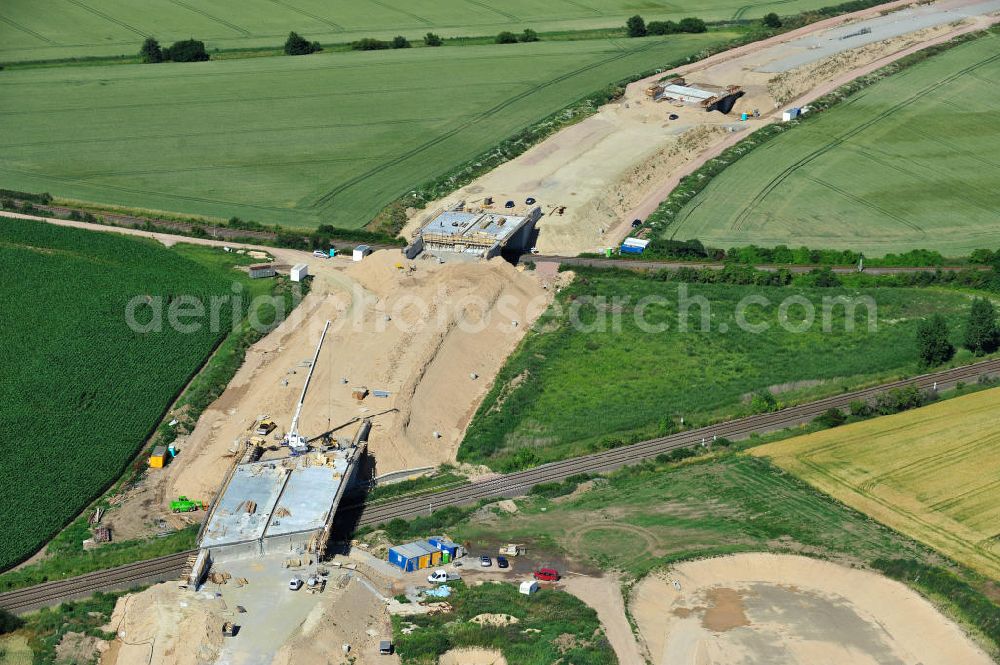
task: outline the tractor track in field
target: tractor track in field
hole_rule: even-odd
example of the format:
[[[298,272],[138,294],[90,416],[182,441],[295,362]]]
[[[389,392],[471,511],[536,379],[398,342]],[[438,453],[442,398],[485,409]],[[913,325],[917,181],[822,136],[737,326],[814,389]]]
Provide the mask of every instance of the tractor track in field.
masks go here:
[[[793,173],[818,158],[899,111],[918,101],[927,94],[940,90],[953,81],[975,70],[1000,58],[1000,52],[971,64],[919,90],[905,99],[884,109],[867,120],[835,137],[830,141],[791,164],[781,171],[756,193],[750,202],[735,218],[730,226],[731,231],[741,231],[755,208]]]
[[[244,36],[249,37],[253,36],[249,30],[218,17],[208,12],[180,0],[168,0],[173,4],[181,8],[198,14],[211,20]]]
[[[339,32],[345,31],[345,28],[341,25],[321,16],[312,13],[286,2],[279,0],[268,0],[272,3],[286,8],[301,15],[311,18],[328,26]]]
[[[562,82],[571,78],[653,47],[656,43],[651,43],[630,51],[617,53],[607,58],[583,66],[542,83],[537,84],[522,92],[499,103],[477,115],[461,123],[451,130],[405,152],[396,157],[344,182],[316,199],[310,207],[315,210],[324,211],[331,206],[336,196],[367,179],[395,166],[416,155],[495,115],[506,108],[545,88]]]
[[[953,387],[956,383],[974,381],[983,376],[1000,376],[1000,359],[993,359],[832,396],[770,413],[745,417],[649,440],[602,452],[550,463],[523,471],[504,475],[438,492],[407,496],[377,502],[349,504],[340,508],[338,520],[344,518],[359,526],[376,525],[398,518],[412,518],[444,507],[473,504],[481,500],[521,496],[539,483],[560,481],[577,474],[609,472],[630,464],[636,464],[673,450],[701,445],[719,436],[734,440],[744,439],[755,433],[766,433],[802,425],[831,408],[846,409],[854,400],[870,400],[890,389],[911,386],[926,389]],[[85,597],[97,591],[119,590],[178,578],[183,572],[188,559],[196,549],[57,581],[52,581],[0,594],[0,606],[14,612],[25,612],[71,599]]]

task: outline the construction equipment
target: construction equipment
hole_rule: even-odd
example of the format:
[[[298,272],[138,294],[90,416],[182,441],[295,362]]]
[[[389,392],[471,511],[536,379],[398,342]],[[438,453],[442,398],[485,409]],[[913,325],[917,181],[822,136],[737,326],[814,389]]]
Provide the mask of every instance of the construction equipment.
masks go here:
[[[263,417],[260,421],[255,433],[259,436],[265,436],[271,433],[277,426],[275,422],[267,417]]]
[[[307,437],[301,435],[298,430],[298,425],[306,394],[326,335],[331,324],[331,321],[327,320],[313,356],[297,407],[288,432],[285,437],[284,442],[291,450],[293,455],[297,455],[308,451],[308,441]]]
[[[190,512],[194,512],[207,509],[203,501],[199,501],[191,500],[187,497],[182,495],[175,501],[171,501],[170,508],[173,513]]]
[[[222,633],[224,637],[234,637],[237,633],[239,631],[239,627],[232,622],[227,621],[223,624],[222,629]]]
[[[510,557],[514,557],[526,554],[526,547],[522,544],[509,543],[506,545],[499,548],[499,555]]]

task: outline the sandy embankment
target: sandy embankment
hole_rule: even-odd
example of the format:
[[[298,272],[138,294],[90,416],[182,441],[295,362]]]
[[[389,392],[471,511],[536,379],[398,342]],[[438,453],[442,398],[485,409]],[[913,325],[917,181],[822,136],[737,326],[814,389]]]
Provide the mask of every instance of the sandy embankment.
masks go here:
[[[123,537],[148,533],[150,516],[161,514],[170,499],[180,495],[211,501],[232,462],[232,454],[258,417],[267,414],[278,422],[278,436],[289,426],[324,322],[333,321],[318,360],[302,413],[300,430],[314,437],[356,417],[375,417],[369,447],[376,461],[376,474],[453,462],[464,431],[498,370],[531,325],[550,303],[556,278],[524,272],[499,259],[486,262],[407,261],[399,251],[379,251],[359,263],[343,260],[310,260],[310,269],[315,275],[312,291],[281,326],[251,348],[243,365],[220,398],[203,413],[192,433],[178,438],[179,457],[164,470],[150,473],[146,485],[108,518]],[[350,395],[355,385],[388,391],[390,397],[356,400]],[[334,434],[350,437],[358,424],[350,424]]]
[[[636,588],[629,603],[644,642],[656,665],[756,662],[781,663],[785,665],[956,665],[989,665],[993,661],[956,626],[919,595],[902,584],[873,573],[806,557],[753,553],[683,563],[662,574],[644,579]]]
[[[439,661],[439,665],[507,665],[506,659],[498,650],[467,648],[465,649],[453,649],[440,656]]]

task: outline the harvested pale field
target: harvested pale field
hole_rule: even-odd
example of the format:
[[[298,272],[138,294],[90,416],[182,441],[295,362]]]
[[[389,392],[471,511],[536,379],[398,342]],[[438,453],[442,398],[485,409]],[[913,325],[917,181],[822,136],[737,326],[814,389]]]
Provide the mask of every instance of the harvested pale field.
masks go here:
[[[487,196],[523,204],[527,197],[536,198],[546,214],[539,223],[538,249],[544,253],[572,254],[615,246],[630,229],[632,219],[648,217],[669,194],[682,177],[765,124],[780,120],[783,105],[800,105],[920,47],[984,26],[994,19],[985,16],[997,10],[996,0],[949,0],[882,16],[874,9],[823,22],[672,70],[684,76],[689,84],[741,85],[745,92],[729,115],[663,102],[652,102],[645,94],[646,86],[663,77],[662,73],[629,85],[623,98],[601,108],[597,114],[558,133],[415,215],[404,231],[408,236],[436,211],[462,200],[474,205]],[[757,109],[762,116],[742,123],[739,114]],[[866,27],[871,33],[845,37]],[[681,239],[701,236],[691,231]],[[787,233],[782,241],[792,243]]]
[[[1000,413],[997,409],[1000,389],[992,389],[911,411],[761,446],[750,451],[756,456],[767,456],[777,464],[848,505],[867,514],[893,528],[935,548],[954,559],[993,578],[1000,579]]]
[[[744,554],[689,562],[642,580],[631,594],[630,608],[654,665],[754,662],[802,665],[989,665],[991,659],[927,601],[902,584],[872,573],[804,557],[766,554]]]

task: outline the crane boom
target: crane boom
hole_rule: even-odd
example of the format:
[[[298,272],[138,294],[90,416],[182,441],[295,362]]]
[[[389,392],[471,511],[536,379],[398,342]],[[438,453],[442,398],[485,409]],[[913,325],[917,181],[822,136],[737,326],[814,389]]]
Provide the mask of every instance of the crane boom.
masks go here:
[[[319,354],[332,321],[327,320],[318,343],[304,384],[302,390],[299,401],[286,438],[286,443],[291,447],[293,451],[300,452],[304,451],[307,447],[308,442],[307,438],[300,435],[298,431],[298,425],[307,391],[318,360]]]

